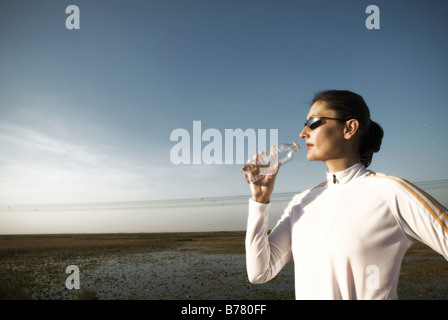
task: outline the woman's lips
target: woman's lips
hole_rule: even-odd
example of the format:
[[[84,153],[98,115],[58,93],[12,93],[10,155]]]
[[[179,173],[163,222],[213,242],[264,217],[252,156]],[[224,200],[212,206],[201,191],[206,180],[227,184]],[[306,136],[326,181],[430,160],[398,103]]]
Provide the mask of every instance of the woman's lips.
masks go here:
[[[314,144],[306,143],[307,150],[309,150],[313,145]]]

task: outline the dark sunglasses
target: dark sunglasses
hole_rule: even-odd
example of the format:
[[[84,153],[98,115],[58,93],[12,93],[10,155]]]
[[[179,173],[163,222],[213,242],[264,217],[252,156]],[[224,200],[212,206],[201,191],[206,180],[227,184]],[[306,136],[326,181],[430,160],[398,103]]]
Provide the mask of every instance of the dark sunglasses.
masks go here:
[[[313,117],[315,118],[311,118],[305,122],[305,126],[307,126],[312,130],[313,130],[320,126],[325,122],[321,121],[324,119],[336,120],[345,121],[344,119],[327,117]]]

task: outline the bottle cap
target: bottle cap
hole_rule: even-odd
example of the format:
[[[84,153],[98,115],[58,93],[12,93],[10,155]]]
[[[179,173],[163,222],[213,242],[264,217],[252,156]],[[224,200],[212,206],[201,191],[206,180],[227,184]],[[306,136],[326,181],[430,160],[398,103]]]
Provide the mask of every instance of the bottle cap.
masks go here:
[[[296,151],[300,149],[300,144],[299,146],[298,142],[294,142],[293,141],[292,146],[295,152]]]

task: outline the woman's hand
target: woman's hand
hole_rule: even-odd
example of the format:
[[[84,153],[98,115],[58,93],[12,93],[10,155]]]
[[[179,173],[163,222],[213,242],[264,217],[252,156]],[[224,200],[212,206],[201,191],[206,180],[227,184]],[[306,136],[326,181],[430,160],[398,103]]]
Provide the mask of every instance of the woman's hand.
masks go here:
[[[276,177],[278,173],[279,168],[281,164],[280,163],[276,163],[273,168],[268,168],[273,174],[267,174],[262,176],[261,178],[254,182],[250,182],[250,186],[252,194],[252,200],[261,203],[270,203],[270,197],[273,191]],[[249,171],[251,175],[257,177],[260,172],[260,166],[258,163],[258,157],[262,155],[262,153],[255,155],[252,159],[247,162],[246,167],[247,171]],[[276,150],[271,150],[271,155],[276,156]]]

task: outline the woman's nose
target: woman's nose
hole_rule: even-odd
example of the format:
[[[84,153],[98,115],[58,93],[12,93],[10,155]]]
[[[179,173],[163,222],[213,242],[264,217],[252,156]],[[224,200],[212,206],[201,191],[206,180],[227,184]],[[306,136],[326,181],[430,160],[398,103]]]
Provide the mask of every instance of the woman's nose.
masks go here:
[[[309,137],[309,129],[306,125],[301,132],[300,134],[300,138],[307,139],[305,138]]]

